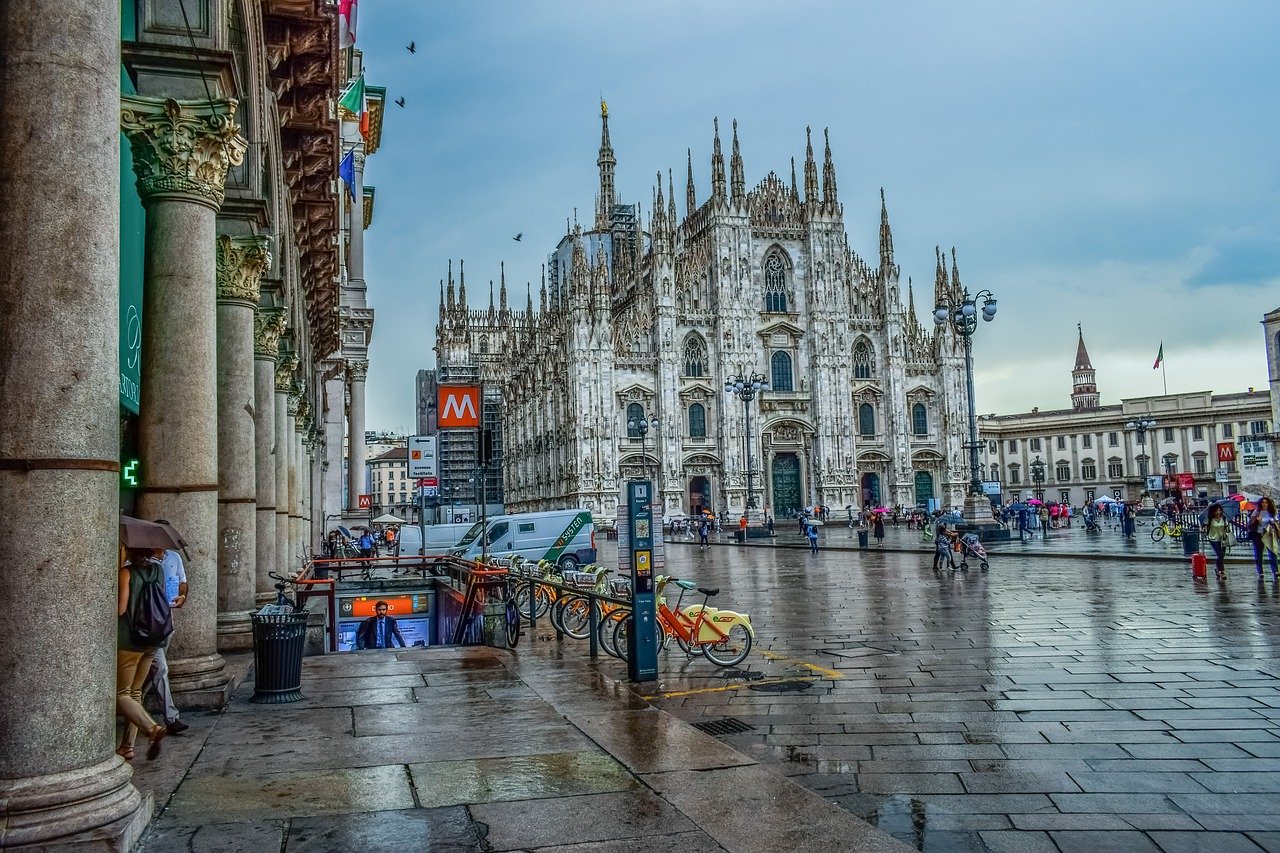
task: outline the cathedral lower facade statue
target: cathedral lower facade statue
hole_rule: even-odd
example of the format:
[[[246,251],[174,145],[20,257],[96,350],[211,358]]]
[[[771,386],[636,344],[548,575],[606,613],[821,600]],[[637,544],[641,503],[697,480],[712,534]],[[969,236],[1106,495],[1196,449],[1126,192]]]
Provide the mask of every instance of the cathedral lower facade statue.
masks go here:
[[[634,478],[655,479],[665,515],[711,510],[734,521],[742,514],[785,518],[807,506],[850,507],[962,505],[969,481],[965,442],[967,414],[962,345],[949,327],[926,330],[917,319],[910,281],[904,301],[882,192],[878,266],[865,263],[848,245],[829,143],[825,147],[821,186],[811,140],[807,145],[802,194],[793,160],[789,184],[772,172],[748,192],[735,121],[728,179],[717,126],[713,142],[711,196],[698,205],[690,157],[685,216],[678,220],[672,178],[659,175],[646,231],[637,205],[616,204],[607,114],[602,114],[599,198],[593,227],[571,226],[549,259],[536,312],[530,292],[524,312],[509,309],[504,271],[497,308],[491,283],[488,310],[467,308],[464,277],[456,293],[452,270],[442,294],[436,349],[438,365],[477,366],[487,389],[501,388],[504,489],[510,512],[580,506],[603,518],[614,518],[621,482]],[[950,273],[940,251],[935,258],[935,303],[962,290],[953,252]],[[768,387],[746,403],[724,389],[730,377],[763,374]]]

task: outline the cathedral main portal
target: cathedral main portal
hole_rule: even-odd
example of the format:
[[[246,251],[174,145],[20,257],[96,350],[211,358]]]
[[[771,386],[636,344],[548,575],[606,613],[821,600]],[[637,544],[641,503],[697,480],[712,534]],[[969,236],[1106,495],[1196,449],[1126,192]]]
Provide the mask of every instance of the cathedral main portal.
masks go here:
[[[775,518],[784,518],[793,516],[802,509],[800,473],[800,463],[797,453],[781,453],[774,456],[772,464],[772,495]]]

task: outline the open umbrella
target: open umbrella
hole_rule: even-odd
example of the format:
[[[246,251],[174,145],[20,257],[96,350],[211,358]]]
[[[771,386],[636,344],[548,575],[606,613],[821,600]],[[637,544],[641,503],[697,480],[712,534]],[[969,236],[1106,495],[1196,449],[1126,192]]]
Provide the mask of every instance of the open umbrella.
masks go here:
[[[935,524],[942,524],[951,525],[964,523],[964,518],[959,513],[949,512],[940,516],[935,520]]]
[[[128,548],[179,550],[186,554],[187,542],[167,523],[153,522],[121,515],[119,526],[119,536],[121,544]]]
[[[816,518],[808,518],[805,523],[812,526],[822,526],[826,523],[821,520],[815,517]]]
[[[1114,498],[1105,495],[1098,498],[1093,502],[1096,504],[1104,504],[1115,503],[1117,502]]]
[[[348,539],[354,538],[350,530],[343,526],[338,526],[337,529],[339,533],[343,536]]]
[[[879,506],[881,507],[876,507],[871,510],[871,512],[876,513],[889,513],[890,511],[888,507]]]
[[[1031,506],[1039,506],[1043,505],[1043,501],[1033,498],[1025,502]]]
[[[1010,505],[1007,509],[1014,512],[1020,512],[1026,510],[1030,508],[1026,503],[1019,502]]]
[[[1225,500],[1238,501],[1236,502],[1248,500],[1244,494],[1240,493],[1235,493],[1228,496]]]

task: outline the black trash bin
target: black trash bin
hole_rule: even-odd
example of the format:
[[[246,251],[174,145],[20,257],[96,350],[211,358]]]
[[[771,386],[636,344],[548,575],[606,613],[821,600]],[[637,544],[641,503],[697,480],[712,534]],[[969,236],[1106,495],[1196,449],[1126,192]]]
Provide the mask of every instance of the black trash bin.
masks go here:
[[[741,529],[736,529],[734,532],[734,537],[736,542],[741,543],[745,543],[745,531]]]
[[[258,613],[252,616],[254,644],[254,694],[250,702],[270,704],[287,703],[303,699],[300,689],[303,652],[306,638],[307,613],[267,614]]]
[[[865,529],[860,529],[857,531],[858,547],[864,549],[868,548],[869,540],[868,531]]]
[[[1200,533],[1198,529],[1192,528],[1185,528],[1182,534],[1182,542],[1184,555],[1189,556],[1196,554],[1200,551]]]

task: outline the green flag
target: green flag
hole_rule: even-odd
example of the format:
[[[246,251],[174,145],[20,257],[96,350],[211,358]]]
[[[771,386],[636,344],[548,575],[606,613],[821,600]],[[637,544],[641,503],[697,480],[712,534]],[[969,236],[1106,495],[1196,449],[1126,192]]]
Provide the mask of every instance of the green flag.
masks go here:
[[[345,110],[358,119],[365,112],[365,83],[362,71],[357,78],[353,80],[338,102],[339,108]]]

